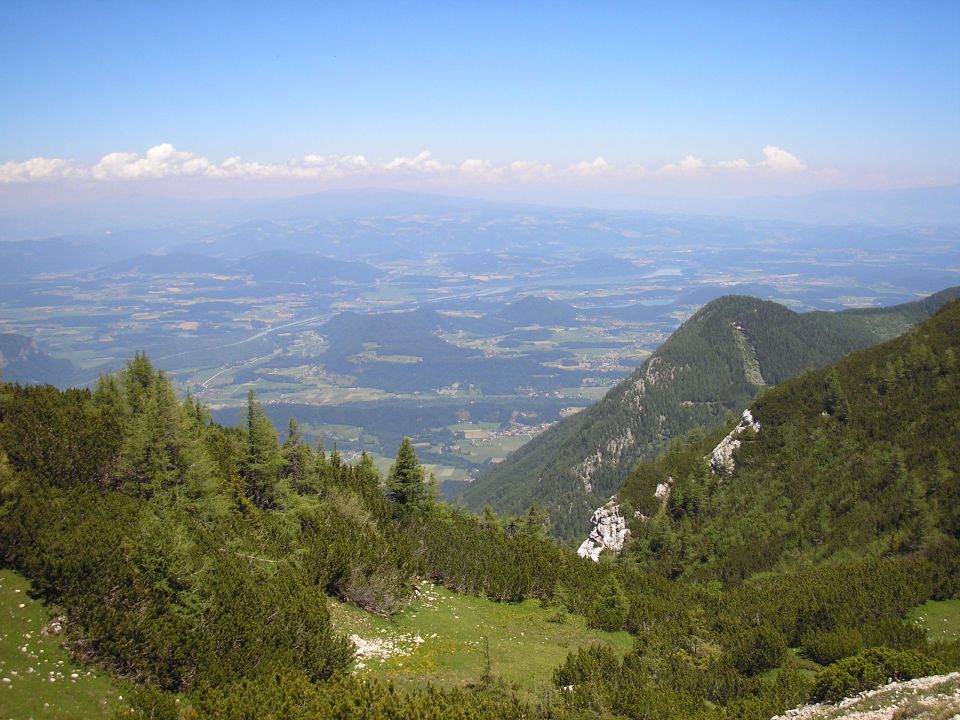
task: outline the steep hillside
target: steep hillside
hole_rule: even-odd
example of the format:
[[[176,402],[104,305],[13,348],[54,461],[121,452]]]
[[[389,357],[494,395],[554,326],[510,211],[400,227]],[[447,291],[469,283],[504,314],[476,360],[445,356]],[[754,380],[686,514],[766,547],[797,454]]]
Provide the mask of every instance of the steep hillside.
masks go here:
[[[909,619],[923,603],[922,617],[932,617],[958,590],[956,526],[957,498],[947,492],[907,493],[910,500],[888,557],[824,563],[756,577],[729,588],[672,581],[631,562],[591,563],[544,537],[544,517],[534,511],[506,522],[433,502],[410,441],[402,443],[391,472],[383,479],[368,456],[350,465],[305,443],[294,421],[283,444],[251,392],[243,427],[222,427],[191,397],[179,403],[168,377],[139,354],[121,373],[102,377],[95,391],[0,384],[0,566],[31,582],[34,599],[56,606],[65,647],[81,663],[93,663],[134,687],[122,694],[135,716],[166,720],[241,720],[246,717],[485,720],[661,717],[665,720],[762,720],[812,700],[840,698],[884,681],[947,673],[960,667],[960,642],[932,640]],[[955,357],[940,349],[951,328],[921,336],[890,364],[876,367],[890,422],[917,443],[903,448],[906,465],[929,448],[945,447],[945,473],[956,471],[956,425],[938,423],[942,437],[920,422],[910,434],[917,400],[957,409]],[[46,659],[38,607],[21,598],[10,609],[1,692],[13,704],[10,716],[55,716],[72,689],[94,691],[114,709],[113,695],[87,665],[67,674],[66,659]],[[841,371],[823,419],[822,400],[800,385],[783,400],[786,415],[814,403],[804,415],[813,432],[860,417],[861,406]],[[787,443],[770,400],[756,404],[764,425],[759,442]],[[896,513],[901,506],[880,495],[878,513]],[[872,518],[859,513],[852,519],[868,533]],[[703,467],[693,445],[669,458],[693,457]],[[884,452],[884,438],[862,444]],[[781,461],[804,455],[791,445]],[[746,468],[749,450],[733,457]],[[936,378],[935,397],[923,388]],[[733,543],[730,557],[747,554]],[[733,488],[738,475],[723,478]]]
[[[63,385],[69,381],[74,371],[73,365],[67,360],[56,359],[41,351],[33,339],[22,335],[3,332],[0,336],[0,376],[4,381],[25,384],[52,384]]]
[[[551,516],[557,536],[569,538],[582,535],[592,511],[617,490],[639,460],[653,458],[670,439],[697,427],[717,428],[728,412],[744,408],[759,391],[809,369],[824,366],[846,354],[897,334],[939,307],[958,291],[954,288],[920,302],[880,310],[798,314],[778,304],[740,296],[727,296],[707,304],[676,331],[634,374],[614,387],[598,404],[553,426],[468,487],[462,499],[475,510],[489,502],[499,512],[518,513],[538,501]]]
[[[853,309],[837,313],[825,312],[815,312],[809,314],[818,321],[854,339],[862,347],[882,342],[902,334],[911,327],[935,314],[943,305],[951,300],[960,298],[960,287],[951,287],[933,294],[919,301],[888,307]]]
[[[960,301],[956,300],[906,335],[865,351],[854,353],[828,368],[809,372],[761,395],[751,406],[754,427],[739,433],[729,452],[711,453],[717,438],[710,438],[664,456],[655,464],[638,466],[619,495],[634,519],[627,554],[644,567],[671,576],[736,583],[760,571],[789,569],[801,564],[915,551],[960,534]]]

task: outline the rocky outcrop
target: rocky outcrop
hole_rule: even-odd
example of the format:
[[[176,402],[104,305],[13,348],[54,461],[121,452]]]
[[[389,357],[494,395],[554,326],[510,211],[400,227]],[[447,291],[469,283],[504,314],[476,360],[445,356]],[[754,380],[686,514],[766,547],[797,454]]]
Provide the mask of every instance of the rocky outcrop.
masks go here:
[[[597,450],[586,458],[574,468],[574,473],[586,493],[593,491],[592,479],[595,473],[605,464],[614,464],[618,463],[624,451],[632,446],[634,438],[631,430],[628,426],[624,431],[609,440],[603,448]]]
[[[960,707],[960,672],[946,675],[923,677],[907,681],[893,682],[876,689],[864,692],[836,703],[826,703],[802,706],[775,717],[771,720],[832,720],[836,718],[846,718],[850,720],[894,720],[898,718],[956,718]]]
[[[623,547],[625,541],[630,532],[615,495],[606,504],[595,511],[591,518],[592,528],[588,538],[582,543],[577,552],[580,557],[590,558],[595,562],[599,561],[600,554],[605,550],[619,552]]]
[[[654,496],[659,499],[664,503],[666,502],[669,497],[673,482],[673,477],[668,477],[666,482],[658,484],[655,490]]]
[[[743,410],[741,422],[713,449],[710,458],[711,468],[714,473],[728,473],[733,471],[734,467],[733,453],[743,442],[737,437],[750,427],[756,432],[760,432],[760,423],[753,418],[750,409]]]

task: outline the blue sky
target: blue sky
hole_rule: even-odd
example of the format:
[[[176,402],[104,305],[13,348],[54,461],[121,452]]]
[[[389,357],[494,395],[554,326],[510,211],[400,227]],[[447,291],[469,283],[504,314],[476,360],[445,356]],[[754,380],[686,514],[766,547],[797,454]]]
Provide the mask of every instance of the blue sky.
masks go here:
[[[589,173],[563,172],[578,163],[602,159],[606,185],[619,190],[686,187],[701,193],[729,182],[729,168],[741,167],[745,190],[935,184],[958,181],[960,166],[960,2],[566,3],[375,3],[51,2],[7,0],[0,7],[0,162],[16,182],[89,179],[103,156],[122,152],[113,180],[223,174],[222,162],[237,155],[247,164],[243,173],[283,179],[283,168],[314,154],[326,158],[364,158],[363,172],[346,172],[353,182],[373,181],[390,172],[396,183],[430,187],[460,182],[464,160],[484,164],[470,182],[573,182]],[[767,147],[797,160],[780,165],[773,185],[763,175],[771,157]],[[299,172],[299,181],[336,184],[345,182],[341,173]],[[169,146],[161,172],[146,159],[149,148]],[[54,172],[36,164],[29,171],[21,164],[34,158],[62,162]],[[684,186],[673,169],[697,180]],[[710,168],[727,162],[722,179]]]

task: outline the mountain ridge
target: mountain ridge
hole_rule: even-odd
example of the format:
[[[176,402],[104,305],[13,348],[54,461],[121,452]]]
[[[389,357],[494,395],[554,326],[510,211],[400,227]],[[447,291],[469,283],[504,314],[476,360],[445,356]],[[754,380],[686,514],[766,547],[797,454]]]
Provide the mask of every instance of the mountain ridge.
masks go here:
[[[550,514],[556,535],[569,540],[584,532],[591,513],[618,489],[638,461],[655,457],[672,437],[680,436],[696,427],[717,428],[728,412],[740,412],[760,390],[808,370],[828,364],[853,351],[893,336],[960,293],[960,288],[949,288],[921,301],[898,306],[832,314],[796,313],[777,303],[740,296],[726,296],[705,305],[689,319],[629,377],[612,388],[601,401],[551,427],[466,488],[461,498],[469,508],[478,509],[489,503],[497,512],[518,513],[536,501]]]
[[[633,532],[628,555],[644,569],[696,581],[718,580],[734,585],[759,572],[791,570],[795,565],[908,552],[960,533],[960,486],[957,482],[960,459],[955,438],[960,437],[958,362],[960,351],[960,300],[954,300],[905,334],[789,380],[756,397],[742,424],[718,448],[726,446],[719,463],[715,437],[695,439],[684,448],[675,448],[655,462],[638,465],[619,493]]]

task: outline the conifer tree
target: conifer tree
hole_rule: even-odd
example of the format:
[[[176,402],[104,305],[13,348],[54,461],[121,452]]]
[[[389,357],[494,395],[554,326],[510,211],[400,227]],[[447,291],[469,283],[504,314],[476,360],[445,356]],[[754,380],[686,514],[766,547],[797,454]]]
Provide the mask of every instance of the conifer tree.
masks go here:
[[[507,525],[507,532],[509,536],[519,536],[528,537],[545,538],[550,526],[550,519],[547,513],[535,502],[530,507],[526,513],[516,518]]]
[[[409,437],[405,437],[400,446],[395,463],[391,466],[386,483],[386,495],[391,501],[403,505],[420,505],[427,501],[429,497],[424,468],[419,462]]]
[[[831,371],[829,376],[827,394],[827,412],[832,416],[844,423],[849,420],[850,407],[836,371]]]
[[[245,481],[247,497],[258,507],[267,508],[275,506],[279,498],[277,484],[281,460],[275,430],[267,418],[262,408],[255,400],[255,395],[252,390],[248,392],[247,405],[247,425],[246,430],[247,452],[242,468],[242,474]]]
[[[378,487],[380,482],[380,474],[370,455],[365,451],[363,451],[360,459],[354,467],[355,476],[361,485],[368,486]]]
[[[485,503],[483,510],[483,517],[482,524],[486,527],[500,527],[500,521],[492,507],[489,503]]]
[[[629,611],[629,602],[617,578],[611,575],[590,608],[588,614],[588,624],[593,627],[609,631],[616,631],[622,628]]]
[[[282,458],[283,464],[281,475],[299,494],[304,494],[316,489],[311,482],[316,473],[313,468],[314,458],[312,450],[303,440],[302,433],[298,421],[290,416],[288,423],[288,434],[282,448]]]

